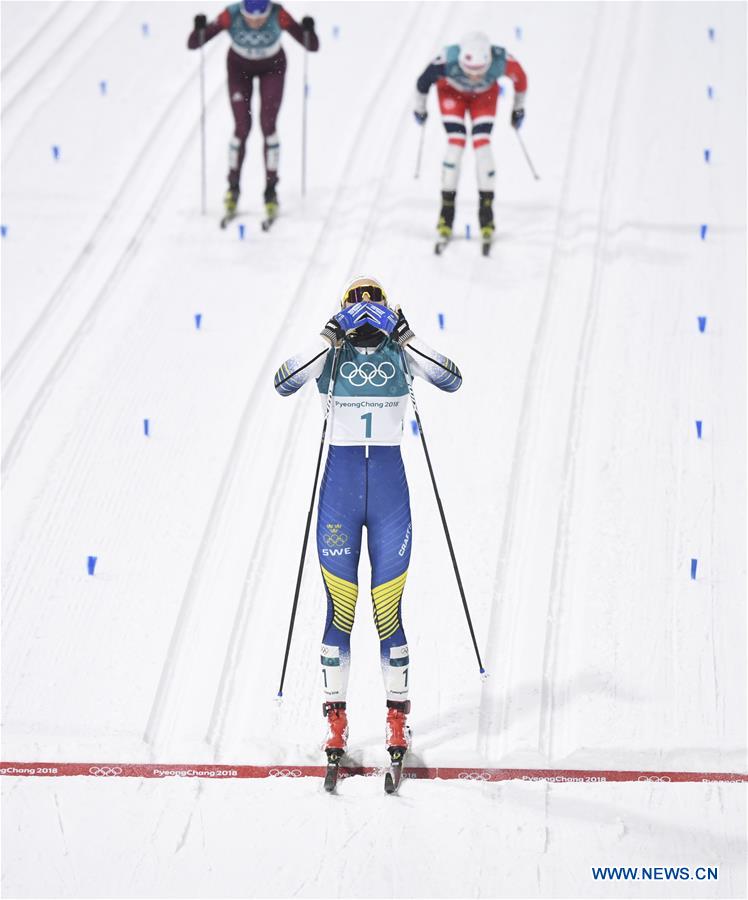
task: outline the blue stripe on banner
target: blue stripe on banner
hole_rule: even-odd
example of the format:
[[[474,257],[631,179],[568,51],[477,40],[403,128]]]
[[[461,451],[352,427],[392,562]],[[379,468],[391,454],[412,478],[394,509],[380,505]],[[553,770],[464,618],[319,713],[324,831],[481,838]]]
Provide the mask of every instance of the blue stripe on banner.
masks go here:
[[[340,666],[340,658],[333,658],[321,656],[321,662],[323,665],[335,667],[336,666]]]
[[[390,666],[395,667],[401,667],[405,666],[409,664],[409,657],[408,656],[400,658],[390,658],[389,662]]]

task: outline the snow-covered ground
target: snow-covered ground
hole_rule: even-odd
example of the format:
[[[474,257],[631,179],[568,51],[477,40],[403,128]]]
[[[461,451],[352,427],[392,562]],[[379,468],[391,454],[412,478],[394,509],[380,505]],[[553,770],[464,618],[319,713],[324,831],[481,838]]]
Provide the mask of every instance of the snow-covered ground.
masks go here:
[[[218,230],[231,119],[225,90],[225,34],[205,48],[208,216],[200,216],[199,55],[184,49],[194,13],[218,14],[220,2],[3,2],[2,12],[3,760],[318,765],[322,732],[318,661],[325,598],[310,547],[283,703],[274,703],[319,437],[319,403],[311,390],[284,401],[271,389],[274,368],[322,328],[348,275],[365,269],[377,274],[420,336],[459,362],[465,386],[449,397],[417,384],[419,405],[489,680],[480,681],[419,440],[407,427],[403,446],[414,514],[414,549],[403,609],[412,660],[413,764],[746,772],[745,451],[746,143],[746,7],[744,3],[289,2],[293,16],[314,15],[323,48],[309,59],[308,191],[300,196],[303,50],[285,35],[289,68],[280,120],[282,216],[268,235],[260,231],[262,181],[259,129],[252,130],[238,222]],[[314,778],[236,781],[3,777],[2,890],[7,897],[647,896],[736,897],[746,896],[746,784],[583,784],[408,781],[397,798],[384,798],[379,780],[350,778],[329,798]],[[534,181],[508,123],[512,89],[506,88],[495,129],[497,240],[487,261],[474,240],[456,240],[441,259],[432,254],[444,138],[432,93],[419,180],[413,178],[420,133],[411,115],[414,80],[440,47],[478,26],[517,57],[530,76],[524,138],[542,180]],[[383,763],[383,696],[371,609],[361,592],[349,700],[352,760],[369,766]],[[718,866],[716,881],[595,881],[591,866]],[[457,230],[478,229],[472,152],[467,149],[458,199]]]

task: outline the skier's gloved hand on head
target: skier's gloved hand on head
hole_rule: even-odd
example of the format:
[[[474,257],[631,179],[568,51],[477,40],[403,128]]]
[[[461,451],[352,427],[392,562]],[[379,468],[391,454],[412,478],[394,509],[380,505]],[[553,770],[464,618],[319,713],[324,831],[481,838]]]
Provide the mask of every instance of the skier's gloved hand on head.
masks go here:
[[[524,108],[513,109],[511,116],[511,126],[518,130],[521,126],[524,119],[525,113]]]
[[[198,32],[206,30],[207,24],[207,17],[203,14],[199,14],[194,17],[194,30]]]
[[[341,345],[347,331],[352,330],[369,321],[367,314],[367,303],[361,302],[344,307],[327,322],[321,334],[333,347]]]
[[[332,317],[325,325],[320,335],[334,348],[340,347],[345,337],[345,331],[336,320],[336,317]]]
[[[377,329],[390,336],[397,322],[397,315],[389,308],[381,304],[370,302],[365,304],[367,308],[366,313],[367,320]]]
[[[394,310],[397,316],[397,320],[391,335],[401,348],[405,347],[415,336],[408,323],[401,308],[399,306]]]

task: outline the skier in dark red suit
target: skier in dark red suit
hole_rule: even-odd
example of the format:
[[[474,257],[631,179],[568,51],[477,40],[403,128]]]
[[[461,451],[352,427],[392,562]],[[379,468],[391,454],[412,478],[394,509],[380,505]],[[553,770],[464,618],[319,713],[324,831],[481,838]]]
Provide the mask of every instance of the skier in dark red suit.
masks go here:
[[[235,122],[234,135],[229,146],[229,160],[228,189],[224,200],[227,218],[235,216],[240,189],[240,175],[251,125],[251,103],[253,79],[258,77],[261,102],[260,124],[264,139],[266,182],[264,197],[268,219],[276,218],[278,207],[276,185],[278,180],[279,140],[276,131],[276,120],[282,99],[286,67],[286,56],[281,45],[281,33],[285,30],[309,51],[316,52],[320,42],[314,30],[314,20],[306,15],[299,25],[280,4],[264,0],[243,0],[229,6],[212,22],[208,23],[204,15],[195,16],[193,30],[188,39],[188,49],[196,49],[222,31],[228,31],[232,40],[227,59],[229,97]]]

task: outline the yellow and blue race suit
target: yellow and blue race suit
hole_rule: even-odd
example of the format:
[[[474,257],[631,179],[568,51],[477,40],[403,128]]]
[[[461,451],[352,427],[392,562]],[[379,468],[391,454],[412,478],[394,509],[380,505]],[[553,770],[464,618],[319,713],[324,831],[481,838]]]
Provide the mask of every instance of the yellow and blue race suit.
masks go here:
[[[409,564],[413,537],[408,486],[399,445],[409,391],[403,356],[412,376],[421,377],[447,392],[458,390],[463,379],[455,364],[414,337],[404,349],[386,335],[376,347],[358,347],[346,339],[338,352],[329,423],[330,445],[320,491],[317,526],[317,548],[327,599],[327,613],[321,651],[324,701],[345,702],[350,664],[350,640],[358,594],[358,566],[364,525],[367,530],[367,545],[371,568],[371,592],[387,701],[406,701],[409,688],[409,651],[401,616],[402,598]],[[275,374],[275,387],[282,396],[291,395],[310,379],[316,379],[322,402],[326,403],[335,352],[321,339],[323,346],[287,360]]]

